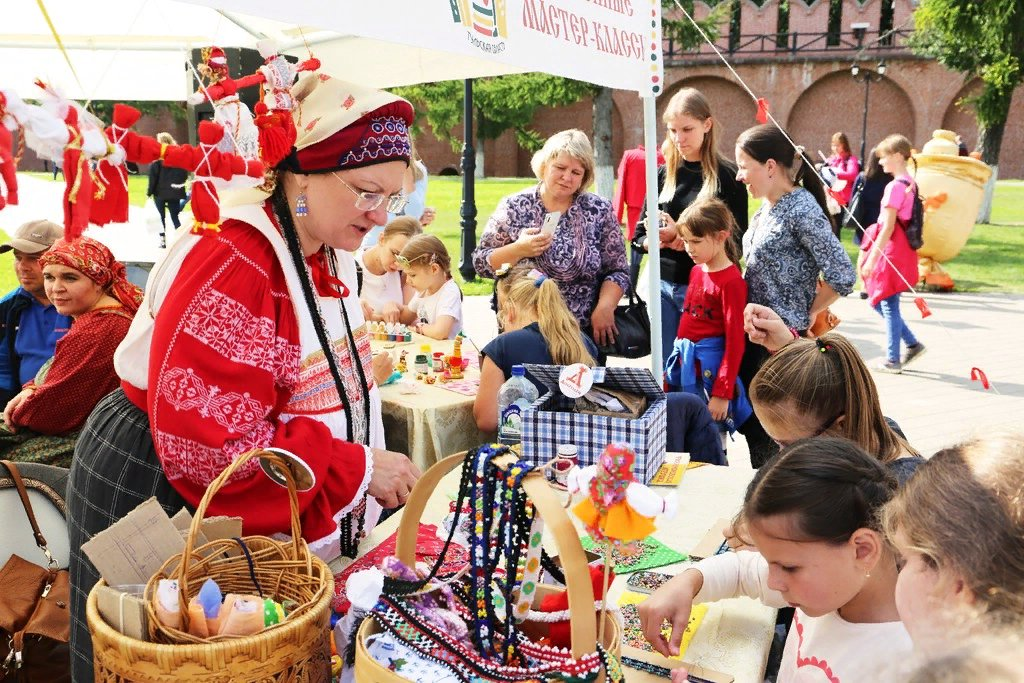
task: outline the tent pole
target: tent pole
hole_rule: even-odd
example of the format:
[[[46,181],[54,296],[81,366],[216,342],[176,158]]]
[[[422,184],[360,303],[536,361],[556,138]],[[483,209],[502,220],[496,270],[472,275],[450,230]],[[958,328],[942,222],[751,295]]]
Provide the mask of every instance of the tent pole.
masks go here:
[[[473,144],[473,79],[464,79],[464,142],[461,161],[463,193],[460,212],[461,218],[461,247],[459,271],[466,282],[476,280],[476,273],[472,261],[472,254],[476,245],[477,208],[475,201],[475,152]]]
[[[651,370],[654,377],[660,381],[663,372],[662,361],[660,286],[660,253],[658,236],[659,216],[656,154],[658,145],[655,98],[652,96],[642,97],[643,107],[646,182],[646,214],[648,218],[648,259],[647,263],[648,281],[648,310],[651,321]]]

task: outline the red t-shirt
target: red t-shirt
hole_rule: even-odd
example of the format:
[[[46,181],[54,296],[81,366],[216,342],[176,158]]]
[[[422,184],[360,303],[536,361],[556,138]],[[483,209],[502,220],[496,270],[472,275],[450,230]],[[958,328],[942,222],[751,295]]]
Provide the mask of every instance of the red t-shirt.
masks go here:
[[[683,310],[676,337],[696,342],[711,337],[725,336],[725,351],[713,386],[712,395],[727,399],[733,398],[733,390],[745,346],[745,335],[743,327],[743,311],[747,301],[747,286],[737,266],[730,264],[727,268],[714,272],[706,272],[702,266],[694,267],[691,272]]]

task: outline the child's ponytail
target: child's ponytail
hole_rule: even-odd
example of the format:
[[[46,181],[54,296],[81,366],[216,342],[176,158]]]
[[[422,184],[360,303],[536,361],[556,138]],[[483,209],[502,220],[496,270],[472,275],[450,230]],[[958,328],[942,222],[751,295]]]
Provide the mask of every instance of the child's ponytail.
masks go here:
[[[837,544],[845,543],[858,528],[880,530],[879,513],[895,492],[897,483],[885,466],[851,442],[844,439],[825,437],[800,440],[784,449],[757,472],[747,491],[742,516],[752,524],[761,518],[777,515],[792,515],[796,518],[795,531],[799,537],[791,540],[821,541]]]
[[[597,363],[584,344],[578,321],[568,308],[556,283],[538,271],[518,268],[499,281],[498,287],[502,297],[518,309],[529,311],[535,316],[542,336],[547,343],[553,364],[564,365],[581,363],[591,366]]]

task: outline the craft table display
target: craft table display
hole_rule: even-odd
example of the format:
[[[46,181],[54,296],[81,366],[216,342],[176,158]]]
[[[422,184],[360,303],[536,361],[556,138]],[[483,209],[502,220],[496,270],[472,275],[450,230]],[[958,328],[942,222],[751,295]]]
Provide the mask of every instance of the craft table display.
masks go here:
[[[473,405],[479,384],[479,352],[467,338],[463,338],[461,354],[469,362],[462,380],[442,383],[438,374],[431,373],[435,383],[431,384],[416,379],[415,359],[423,344],[429,345],[432,354],[439,351],[449,356],[453,350],[453,340],[437,340],[414,334],[411,342],[370,341],[374,353],[385,351],[391,354],[397,366],[401,352],[405,351],[408,370],[399,381],[381,387],[382,411],[387,449],[404,453],[423,471],[447,455],[465,451],[494,438],[494,434],[488,434],[478,430],[473,414]]]
[[[688,662],[732,675],[737,683],[762,683],[777,612],[750,598],[737,598],[708,604],[698,629],[690,642],[684,658]],[[685,553],[697,545],[707,532],[720,518],[731,518],[741,506],[743,494],[754,472],[750,469],[707,465],[687,469],[677,488],[679,507],[674,520],[659,527],[653,536],[668,547]],[[422,522],[437,524],[449,511],[450,496],[458,490],[458,470],[444,477],[431,498],[422,517]],[[402,514],[396,514],[374,529],[362,543],[361,553],[369,552],[396,531]],[[613,601],[625,591],[629,572],[616,577],[611,593]],[[675,574],[690,566],[689,561],[656,568],[661,572]],[[625,667],[626,681],[653,680],[647,676]],[[656,491],[667,493],[669,488],[657,486]],[[545,545],[552,551],[556,550],[545,538]],[[340,567],[331,564],[336,572]]]

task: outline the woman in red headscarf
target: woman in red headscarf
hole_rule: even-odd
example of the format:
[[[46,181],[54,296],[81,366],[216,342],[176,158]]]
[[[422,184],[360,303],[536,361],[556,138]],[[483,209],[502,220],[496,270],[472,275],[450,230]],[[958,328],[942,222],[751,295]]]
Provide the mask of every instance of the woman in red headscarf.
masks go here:
[[[69,465],[77,432],[99,400],[118,386],[119,380],[114,370],[114,352],[127,333],[132,319],[142,299],[142,291],[126,279],[124,265],[117,261],[106,246],[90,238],[83,237],[71,241],[59,240],[40,258],[46,294],[59,313],[73,318],[74,322],[70,330],[57,344],[53,357],[5,408],[3,418],[7,433],[0,432],[0,450],[13,460],[43,462],[65,466]],[[37,434],[65,438],[36,439]]]

